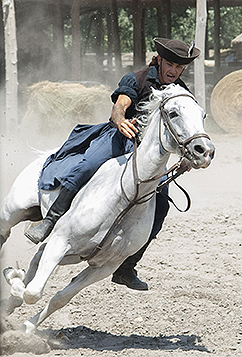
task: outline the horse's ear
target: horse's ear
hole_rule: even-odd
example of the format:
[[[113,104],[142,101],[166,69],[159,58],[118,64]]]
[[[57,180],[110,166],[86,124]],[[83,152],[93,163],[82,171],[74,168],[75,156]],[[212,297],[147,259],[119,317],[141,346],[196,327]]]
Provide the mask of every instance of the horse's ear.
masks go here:
[[[169,85],[164,84],[160,86],[160,89],[158,93],[159,93],[159,99],[160,97],[163,102],[169,95],[168,91],[169,92],[170,85]]]
[[[160,91],[156,89],[153,87],[151,87],[151,89],[150,100],[151,100],[158,97],[160,92]]]
[[[180,86],[179,84],[171,83],[172,84],[161,85],[160,88],[160,93],[159,97],[160,96],[163,102],[165,100],[173,94],[177,87],[181,87]]]

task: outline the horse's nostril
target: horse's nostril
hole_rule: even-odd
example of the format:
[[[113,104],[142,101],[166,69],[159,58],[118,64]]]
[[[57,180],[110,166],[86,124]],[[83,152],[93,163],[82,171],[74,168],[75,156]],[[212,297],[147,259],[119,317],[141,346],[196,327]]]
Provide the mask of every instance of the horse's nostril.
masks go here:
[[[205,152],[204,148],[200,145],[195,145],[194,149],[199,153],[202,154]]]

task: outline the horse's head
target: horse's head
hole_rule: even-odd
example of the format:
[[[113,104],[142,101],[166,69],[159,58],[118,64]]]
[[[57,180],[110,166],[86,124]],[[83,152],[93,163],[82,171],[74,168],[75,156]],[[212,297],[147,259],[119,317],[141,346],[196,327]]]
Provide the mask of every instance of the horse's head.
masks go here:
[[[161,119],[160,134],[160,138],[161,144],[166,151],[176,153],[180,156],[185,157],[189,160],[193,168],[207,168],[214,156],[215,148],[209,137],[205,132],[204,127],[205,112],[198,104],[192,94],[180,86],[179,85],[171,84],[161,91],[154,91],[152,95],[160,97],[160,115]]]

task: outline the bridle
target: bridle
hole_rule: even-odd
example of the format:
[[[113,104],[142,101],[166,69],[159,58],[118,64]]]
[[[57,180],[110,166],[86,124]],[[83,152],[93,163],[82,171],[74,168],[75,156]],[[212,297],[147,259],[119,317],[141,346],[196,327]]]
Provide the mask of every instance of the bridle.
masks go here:
[[[165,104],[170,100],[182,96],[186,96],[191,98],[197,102],[195,98],[190,94],[183,94],[175,95],[164,100],[160,105],[161,115],[160,124],[161,127],[161,120],[163,117],[163,122],[166,128],[172,136],[175,141],[178,145],[181,151],[181,159],[163,174],[158,175],[146,180],[141,180],[138,175],[137,162],[137,139],[133,138],[134,150],[127,161],[121,177],[120,183],[122,192],[128,203],[125,209],[118,215],[100,243],[94,249],[84,260],[89,260],[95,256],[102,248],[114,229],[116,228],[123,218],[135,205],[144,203],[150,200],[155,193],[164,193],[160,191],[166,186],[171,182],[174,182],[183,192],[187,199],[187,206],[185,210],[180,209],[169,196],[165,195],[168,200],[173,203],[176,208],[181,212],[185,212],[188,211],[191,205],[191,200],[188,193],[174,180],[188,170],[188,167],[180,168],[180,163],[187,151],[187,146],[193,139],[203,137],[210,139],[206,133],[196,134],[189,138],[183,141],[180,139],[175,129],[170,120],[168,112],[164,108]],[[135,194],[133,199],[128,198],[123,186],[123,178],[127,168],[128,163],[132,157],[133,159],[133,170],[135,189]],[[162,178],[163,177],[167,177],[164,181],[159,184],[156,189],[138,198],[139,194],[139,188],[142,183],[148,183]],[[162,133],[160,129],[158,133]],[[160,144],[162,145],[160,137]]]
[[[160,105],[161,117],[163,117],[163,122],[165,127],[178,145],[180,152],[181,156],[184,157],[187,151],[187,145],[194,139],[204,137],[210,140],[210,138],[206,133],[202,133],[196,134],[192,136],[185,140],[181,140],[176,131],[170,119],[168,111],[164,108],[167,102],[174,98],[183,96],[192,98],[197,104],[197,101],[192,94],[187,93],[183,93],[181,94],[175,95],[171,97],[165,99]],[[160,142],[162,146],[162,144],[161,139],[160,137]],[[161,119],[160,121],[160,126],[161,124]],[[161,129],[160,132],[161,134]]]
[[[127,160],[126,165],[121,177],[121,188],[124,195],[129,203],[137,204],[141,204],[147,201],[151,198],[153,194],[161,192],[163,188],[171,182],[174,181],[177,186],[182,190],[187,198],[188,202],[187,208],[183,212],[187,211],[190,207],[190,198],[188,194],[175,180],[178,177],[184,173],[188,168],[180,168],[181,161],[185,156],[187,152],[187,145],[194,139],[202,137],[208,138],[210,140],[209,136],[205,133],[196,134],[192,136],[185,140],[181,140],[176,131],[170,119],[168,112],[164,107],[168,101],[177,97],[185,96],[193,99],[197,104],[197,102],[193,95],[188,93],[182,93],[165,99],[160,105],[160,122],[159,135],[160,145],[163,147],[161,139],[161,123],[163,118],[164,125],[173,138],[176,143],[177,143],[180,150],[180,160],[164,173],[165,174],[158,175],[146,180],[141,180],[138,175],[136,155],[137,155],[137,141],[133,140],[134,144],[133,159],[133,165],[134,183],[136,187],[134,198],[132,200],[128,198],[125,192],[123,185],[123,178],[128,162]],[[156,189],[145,195],[139,198],[138,199],[139,191],[139,187],[141,183],[146,183],[157,180],[163,177],[168,177],[163,182],[158,185]],[[167,196],[167,197],[175,206],[179,211],[183,211],[178,208],[171,198]],[[133,156],[130,156],[129,160]],[[171,175],[169,178],[169,173]]]

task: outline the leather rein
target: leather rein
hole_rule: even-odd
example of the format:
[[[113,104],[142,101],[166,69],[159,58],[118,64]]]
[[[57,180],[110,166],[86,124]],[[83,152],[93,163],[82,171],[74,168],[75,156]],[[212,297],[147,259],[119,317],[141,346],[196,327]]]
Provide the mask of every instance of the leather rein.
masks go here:
[[[138,175],[137,162],[136,158],[137,156],[137,142],[136,138],[133,139],[134,145],[133,160],[133,164],[134,182],[136,186],[136,192],[134,198],[131,200],[127,197],[122,184],[124,174],[129,160],[132,156],[128,160],[125,167],[121,177],[121,188],[124,195],[129,203],[137,204],[141,204],[150,200],[155,193],[161,193],[163,187],[167,186],[172,181],[182,190],[185,195],[187,199],[187,208],[184,210],[179,209],[172,199],[167,195],[165,195],[168,200],[181,212],[185,212],[189,210],[191,204],[191,200],[188,193],[174,180],[188,170],[188,167],[180,168],[180,164],[181,160],[185,157],[187,150],[186,146],[194,139],[202,137],[208,138],[210,141],[210,137],[205,133],[196,134],[192,136],[185,140],[181,140],[172,124],[168,113],[164,107],[167,102],[172,99],[183,96],[190,97],[197,103],[197,102],[193,94],[181,94],[175,95],[164,100],[160,105],[161,117],[166,128],[173,138],[178,145],[181,155],[181,159],[163,174],[158,175],[146,180],[141,180]],[[139,191],[139,187],[141,183],[146,183],[157,180],[163,177],[167,177],[168,178],[158,185],[156,189],[145,195],[139,198],[138,199]],[[163,147],[160,136],[160,145]],[[160,128],[159,133],[161,133],[161,128]],[[160,125],[161,127],[161,119],[160,121]],[[178,171],[174,173],[177,169]],[[169,173],[171,175],[169,178]]]
[[[174,180],[188,170],[188,167],[181,168],[180,163],[187,151],[186,147],[193,139],[203,137],[210,139],[206,133],[196,134],[189,138],[183,141],[181,140],[171,122],[168,114],[164,107],[168,101],[174,98],[182,96],[188,96],[197,102],[192,94],[179,94],[166,99],[160,104],[161,118],[163,117],[164,125],[180,148],[181,156],[180,160],[164,173],[165,174],[158,175],[146,180],[141,180],[138,175],[137,162],[137,139],[133,138],[134,150],[127,161],[120,180],[121,188],[122,192],[129,203],[124,210],[120,212],[107,232],[101,241],[88,256],[83,259],[89,260],[95,256],[102,248],[114,229],[116,228],[123,218],[135,205],[144,203],[150,200],[155,193],[162,193],[180,212],[184,212],[188,211],[191,205],[191,200],[189,195],[184,188],[183,188]],[[185,210],[181,210],[168,195],[165,195],[162,191],[163,187],[167,186],[170,182],[173,182],[180,188],[187,198],[187,206]],[[123,183],[123,177],[129,161],[133,156],[133,169],[135,189],[135,194],[132,200],[128,198],[124,190]],[[168,177],[163,182],[159,183],[156,189],[138,198],[139,194],[139,188],[142,183],[148,183],[162,178],[163,177]],[[162,133],[160,129],[158,133]],[[160,137],[160,144],[162,145]],[[160,127],[161,125],[161,119],[160,121]]]

